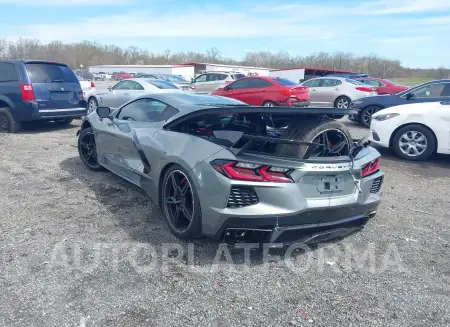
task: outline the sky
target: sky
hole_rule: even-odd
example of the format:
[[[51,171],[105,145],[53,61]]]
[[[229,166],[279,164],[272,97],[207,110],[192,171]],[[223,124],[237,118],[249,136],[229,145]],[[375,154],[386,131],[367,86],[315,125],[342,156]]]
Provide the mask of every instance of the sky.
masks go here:
[[[46,43],[55,40],[66,42],[75,42],[85,40],[117,45],[122,47],[135,46],[155,52],[162,52],[169,48],[172,52],[185,51],[203,52],[213,47],[218,48],[223,56],[241,59],[248,51],[285,51],[292,55],[303,56],[322,51],[328,52],[343,51],[360,55],[375,54],[392,59],[399,59],[404,66],[425,68],[450,67],[450,0],[263,0],[235,0],[219,1],[195,0],[191,1],[175,0],[0,0],[2,16],[0,23],[0,38],[14,40],[20,37],[37,38]]]

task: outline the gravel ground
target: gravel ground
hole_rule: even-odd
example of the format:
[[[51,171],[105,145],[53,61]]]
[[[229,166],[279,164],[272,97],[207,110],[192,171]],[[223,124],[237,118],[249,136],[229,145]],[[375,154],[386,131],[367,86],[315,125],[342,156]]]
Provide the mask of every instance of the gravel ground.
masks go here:
[[[411,163],[398,161],[387,151],[383,151],[382,169],[386,172],[382,204],[376,218],[370,221],[365,229],[342,240],[299,251],[271,250],[269,258],[257,250],[251,251],[249,263],[241,250],[231,249],[206,241],[188,245],[178,241],[169,233],[158,212],[142,192],[108,172],[96,173],[87,170],[78,159],[75,134],[80,123],[75,121],[70,129],[58,129],[49,124],[29,129],[17,135],[0,135],[0,269],[0,326],[82,326],[120,327],[157,326],[436,326],[450,326],[450,201],[448,195],[450,188],[450,169],[448,157],[438,156],[430,163]],[[364,135],[367,131],[349,124],[354,135]],[[217,254],[222,255],[222,261],[213,265]]]

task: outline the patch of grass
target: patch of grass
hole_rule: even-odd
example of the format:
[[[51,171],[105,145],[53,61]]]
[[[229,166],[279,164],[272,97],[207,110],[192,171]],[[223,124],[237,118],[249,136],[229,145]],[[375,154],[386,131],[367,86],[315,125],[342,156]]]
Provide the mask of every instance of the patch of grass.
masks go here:
[[[411,86],[412,86],[418,85],[432,80],[434,79],[428,78],[392,78],[391,80],[402,85]]]

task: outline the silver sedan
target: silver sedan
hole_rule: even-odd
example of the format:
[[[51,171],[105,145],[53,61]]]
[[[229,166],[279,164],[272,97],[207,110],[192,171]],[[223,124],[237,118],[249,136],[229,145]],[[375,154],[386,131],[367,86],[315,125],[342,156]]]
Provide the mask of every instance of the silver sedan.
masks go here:
[[[88,114],[95,110],[100,106],[116,108],[131,100],[144,94],[165,93],[176,93],[183,92],[183,90],[172,83],[164,80],[140,78],[136,78],[132,79],[127,79],[121,81],[112,87],[110,87],[104,92],[98,92],[94,94],[91,94],[87,100],[87,112]]]
[[[308,87],[310,91],[310,100],[311,106],[322,106],[340,108],[342,109],[349,108],[351,101],[365,97],[377,95],[376,88],[367,85],[355,80],[349,78],[335,77],[323,77],[319,78],[314,78],[300,84]]]

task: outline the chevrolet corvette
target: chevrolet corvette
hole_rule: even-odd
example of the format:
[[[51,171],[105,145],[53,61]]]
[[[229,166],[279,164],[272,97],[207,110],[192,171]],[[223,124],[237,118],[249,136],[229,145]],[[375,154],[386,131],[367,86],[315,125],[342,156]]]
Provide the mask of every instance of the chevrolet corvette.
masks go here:
[[[380,200],[380,189],[384,174],[379,168],[380,154],[365,141],[353,141],[344,124],[325,117],[335,114],[353,114],[351,109],[271,107],[255,107],[233,99],[216,96],[184,93],[142,95],[116,109],[99,107],[85,118],[78,133],[78,149],[81,160],[91,170],[109,170],[143,189],[160,209],[170,231],[178,238],[187,239],[202,237],[233,242],[255,241],[282,244],[317,241],[347,234],[363,227],[369,219],[375,216]]]

